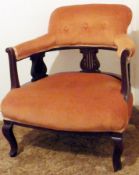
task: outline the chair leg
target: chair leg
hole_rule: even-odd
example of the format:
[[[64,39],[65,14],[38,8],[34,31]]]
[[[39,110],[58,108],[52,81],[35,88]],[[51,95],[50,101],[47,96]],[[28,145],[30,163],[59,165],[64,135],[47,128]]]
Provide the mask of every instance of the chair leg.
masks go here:
[[[18,148],[17,143],[15,137],[13,133],[13,122],[9,121],[4,121],[4,123],[2,129],[3,134],[9,143],[11,148],[10,152],[9,153],[10,157],[15,157],[17,154]]]
[[[115,172],[121,170],[122,169],[121,156],[123,152],[123,138],[122,134],[118,134],[114,136],[112,136],[112,139],[114,143],[113,159],[113,167]]]

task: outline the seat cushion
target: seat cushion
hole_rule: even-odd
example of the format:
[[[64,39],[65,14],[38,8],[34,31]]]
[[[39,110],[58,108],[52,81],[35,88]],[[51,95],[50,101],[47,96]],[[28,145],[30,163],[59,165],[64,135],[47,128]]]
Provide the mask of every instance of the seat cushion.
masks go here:
[[[92,74],[76,72],[71,72],[69,73],[61,73],[49,76],[38,81],[31,83],[25,85],[20,88],[11,90],[4,99],[2,103],[2,112],[5,118],[19,122],[46,128],[51,129],[69,131],[82,131],[87,132],[100,131],[98,132],[110,131],[121,132],[125,130],[127,126],[129,120],[132,107],[132,94],[127,104],[121,93],[121,84],[120,80],[108,75],[96,73],[97,74]]]

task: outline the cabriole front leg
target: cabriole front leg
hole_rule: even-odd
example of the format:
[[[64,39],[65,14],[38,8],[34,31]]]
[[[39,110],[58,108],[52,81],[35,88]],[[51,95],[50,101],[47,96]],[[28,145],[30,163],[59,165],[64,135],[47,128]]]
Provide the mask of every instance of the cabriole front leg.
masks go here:
[[[122,169],[121,156],[123,152],[123,139],[122,134],[118,134],[117,136],[112,136],[112,139],[114,143],[113,159],[113,167],[115,172],[121,170]]]
[[[10,157],[15,157],[17,154],[18,148],[17,143],[15,137],[13,133],[13,122],[9,121],[4,121],[4,123],[2,129],[3,134],[7,140],[9,142],[10,146],[11,149],[9,153]]]

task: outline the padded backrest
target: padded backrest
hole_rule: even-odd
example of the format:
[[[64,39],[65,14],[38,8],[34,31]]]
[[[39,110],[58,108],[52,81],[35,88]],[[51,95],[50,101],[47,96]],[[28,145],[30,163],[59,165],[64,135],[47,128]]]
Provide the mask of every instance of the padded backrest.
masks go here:
[[[114,40],[115,36],[126,33],[132,17],[132,13],[130,9],[127,7],[123,5],[107,4],[92,4],[90,5],[79,5],[73,6],[61,7],[55,10],[51,16],[50,21],[49,28],[49,32],[50,34],[54,34],[56,37],[56,44],[97,44],[103,44],[112,45]]]

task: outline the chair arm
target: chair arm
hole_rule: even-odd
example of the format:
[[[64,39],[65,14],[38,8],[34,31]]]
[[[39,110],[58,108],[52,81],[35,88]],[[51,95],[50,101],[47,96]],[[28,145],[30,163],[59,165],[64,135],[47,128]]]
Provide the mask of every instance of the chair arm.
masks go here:
[[[130,74],[130,62],[128,60],[130,54],[129,50],[124,50],[121,55],[121,79],[122,77],[121,81],[122,79],[121,84],[121,92],[123,95],[125,100],[128,101],[130,96],[131,96],[131,89]]]
[[[122,54],[124,50],[128,50],[129,54],[129,57],[132,57],[133,56],[135,52],[135,48],[136,48],[134,43],[132,39],[127,35],[126,34],[122,34],[122,35],[117,36],[114,41],[114,43],[117,47],[118,50],[117,51],[119,57],[121,58]]]
[[[17,62],[18,61],[27,57],[31,56],[33,54],[37,53],[42,52],[52,47],[55,43],[55,37],[53,35],[47,34],[48,35],[44,35],[35,39],[25,42],[15,46],[16,47],[13,47],[15,54]]]
[[[11,85],[11,89],[15,88],[19,88],[20,86],[19,78],[18,75],[17,66],[15,53],[13,48],[7,48],[6,51],[8,53],[9,59],[9,63],[10,73]]]

